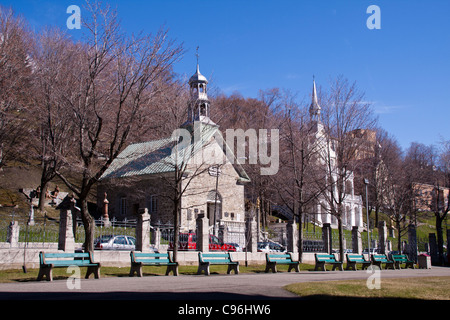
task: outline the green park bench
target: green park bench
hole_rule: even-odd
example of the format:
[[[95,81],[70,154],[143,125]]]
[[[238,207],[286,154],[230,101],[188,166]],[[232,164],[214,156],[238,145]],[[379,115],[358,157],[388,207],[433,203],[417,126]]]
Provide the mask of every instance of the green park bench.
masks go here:
[[[97,280],[100,276],[100,263],[95,263],[93,259],[93,254],[89,252],[81,253],[45,253],[41,251],[39,254],[40,266],[39,273],[37,279],[39,281],[46,277],[47,281],[52,281],[53,279],[52,272],[53,268],[67,268],[72,266],[83,267],[88,267],[85,277],[87,280],[92,273]]]
[[[357,269],[357,264],[361,264],[362,266],[362,270],[366,269],[367,268],[371,265],[371,262],[366,260],[364,256],[365,255],[347,254],[346,255],[347,259],[347,263],[346,270],[350,270],[351,269],[356,271]]]
[[[277,264],[285,264],[289,265],[288,272],[290,272],[293,268],[297,272],[299,272],[299,261],[294,261],[292,258],[292,254],[290,253],[282,254],[278,254],[266,253],[266,267],[265,272],[268,273],[270,269],[274,273],[278,272],[276,268]]]
[[[408,255],[401,254],[395,255],[397,254],[392,254],[391,256],[396,268],[401,269],[401,264],[405,264],[405,268],[411,267],[414,269],[415,269],[415,265],[414,261],[409,260],[407,256]]]
[[[178,275],[178,263],[173,261],[169,253],[146,253],[132,251],[130,252],[131,264],[130,272],[129,276],[131,277],[135,274],[140,277],[142,277],[142,266],[167,266],[166,275],[169,275],[171,271],[175,277]]]
[[[228,265],[227,274],[230,274],[233,269],[236,275],[239,273],[239,261],[233,261],[230,252],[220,253],[205,253],[199,252],[198,255],[199,263],[198,270],[197,274],[201,274],[204,270],[205,275],[210,275],[210,265]]]
[[[389,258],[385,255],[387,254],[374,254],[371,256],[372,262],[372,264],[377,266],[381,269],[382,264],[385,264],[385,269],[386,269],[390,268],[395,269],[394,261],[387,259]]]
[[[343,262],[339,261],[336,260],[334,255],[332,254],[320,254],[316,253],[315,256],[315,271],[319,270],[317,269],[323,269],[321,270],[326,271],[326,264],[329,264],[333,266],[332,271],[333,271],[337,268],[339,268],[339,270],[343,271]]]

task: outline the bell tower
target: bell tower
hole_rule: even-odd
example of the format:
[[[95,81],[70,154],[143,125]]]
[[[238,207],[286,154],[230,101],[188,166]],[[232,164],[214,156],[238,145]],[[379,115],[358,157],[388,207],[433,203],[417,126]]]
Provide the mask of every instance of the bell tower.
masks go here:
[[[208,82],[205,76],[200,73],[198,60],[199,56],[197,46],[197,68],[195,73],[191,76],[189,80],[190,92],[190,97],[188,105],[188,116],[187,123],[192,123],[195,121],[199,121],[203,123],[214,124],[210,118],[210,102],[207,95],[207,86]]]

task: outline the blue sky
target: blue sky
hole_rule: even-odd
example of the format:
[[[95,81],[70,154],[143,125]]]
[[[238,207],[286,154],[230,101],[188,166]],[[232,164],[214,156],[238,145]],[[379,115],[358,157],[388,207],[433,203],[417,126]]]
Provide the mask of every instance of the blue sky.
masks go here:
[[[341,74],[351,81],[355,81],[360,89],[366,93],[366,100],[372,102],[380,121],[380,125],[395,137],[404,149],[414,141],[438,146],[442,139],[449,140],[450,100],[450,1],[442,0],[420,1],[388,0],[384,1],[350,0],[318,1],[280,0],[209,0],[121,1],[117,0],[108,2],[117,8],[123,27],[129,32],[155,32],[163,23],[169,30],[169,35],[183,43],[187,51],[183,59],[175,67],[176,72],[190,76],[195,70],[195,48],[200,46],[200,70],[214,85],[227,94],[237,91],[246,97],[257,97],[258,90],[276,87],[292,90],[301,98],[309,99],[313,74],[319,86],[327,87],[329,79]],[[45,25],[55,25],[65,28],[68,15],[65,9],[72,4],[83,5],[81,0],[37,1],[0,0],[0,4],[12,7],[26,18],[36,30]],[[381,30],[369,30],[365,24],[370,15],[366,13],[367,7],[373,4],[378,5],[381,10]],[[72,30],[68,32],[76,36],[82,31]]]

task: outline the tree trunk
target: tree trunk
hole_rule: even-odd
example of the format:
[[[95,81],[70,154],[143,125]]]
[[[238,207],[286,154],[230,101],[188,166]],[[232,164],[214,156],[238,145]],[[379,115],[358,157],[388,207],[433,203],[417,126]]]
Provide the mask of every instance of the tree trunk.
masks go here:
[[[444,244],[443,233],[442,223],[443,219],[441,218],[439,213],[436,213],[436,224],[437,240],[438,254],[439,264],[442,265],[444,264],[444,260],[443,247]]]
[[[44,211],[45,207],[44,207],[46,199],[46,194],[48,186],[48,181],[46,181],[43,177],[41,178],[40,189],[41,189],[39,197],[39,205],[38,207],[41,212]]]
[[[300,212],[298,227],[299,232],[298,233],[298,252],[299,262],[302,263],[303,251],[303,226],[301,213]],[[294,218],[294,222],[295,224],[295,220]]]
[[[337,218],[338,218],[338,223],[339,239],[339,243],[340,261],[343,262],[344,260],[344,254],[343,239],[344,237],[342,220],[341,215],[340,213]]]
[[[396,221],[396,225],[398,232],[398,243],[397,248],[398,252],[401,252],[401,237],[400,220],[397,219]]]
[[[179,207],[180,207],[179,203],[179,199],[176,199],[174,204],[175,206],[173,214],[174,214],[174,230],[173,249],[173,261],[177,263],[177,256],[179,244],[179,235],[180,231],[179,224]]]
[[[88,204],[87,199],[80,199],[81,209],[81,216],[84,227],[85,233],[84,251],[87,252],[93,252],[94,248],[94,238],[95,222],[93,218],[89,213],[88,208]]]

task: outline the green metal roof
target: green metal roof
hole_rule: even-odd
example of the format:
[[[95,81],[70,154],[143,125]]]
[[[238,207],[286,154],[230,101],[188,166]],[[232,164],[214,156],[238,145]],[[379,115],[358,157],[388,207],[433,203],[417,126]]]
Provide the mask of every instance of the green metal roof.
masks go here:
[[[184,164],[200,150],[212,141],[213,136],[220,138],[225,146],[228,156],[232,154],[224,141],[222,136],[216,125],[207,125],[203,124],[195,128],[200,131],[197,139],[192,138],[189,142],[181,140],[178,141],[176,137],[172,137],[140,143],[131,144],[122,151],[105,172],[100,179],[129,177],[143,175],[148,175],[172,172],[175,170],[175,163],[177,162],[179,167]],[[246,173],[240,165],[234,161],[236,170],[240,177],[240,182],[244,183],[250,181]],[[192,126],[190,132],[194,132]]]

